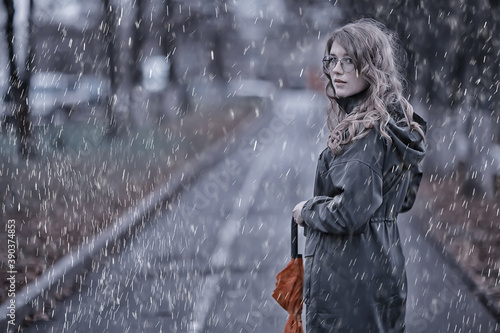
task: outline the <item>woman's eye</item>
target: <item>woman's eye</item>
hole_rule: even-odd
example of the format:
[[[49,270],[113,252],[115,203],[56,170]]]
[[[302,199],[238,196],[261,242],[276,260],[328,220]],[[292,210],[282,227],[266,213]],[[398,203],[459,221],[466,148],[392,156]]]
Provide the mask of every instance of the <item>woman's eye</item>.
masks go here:
[[[353,60],[350,58],[345,58],[344,61],[346,64],[353,64]]]

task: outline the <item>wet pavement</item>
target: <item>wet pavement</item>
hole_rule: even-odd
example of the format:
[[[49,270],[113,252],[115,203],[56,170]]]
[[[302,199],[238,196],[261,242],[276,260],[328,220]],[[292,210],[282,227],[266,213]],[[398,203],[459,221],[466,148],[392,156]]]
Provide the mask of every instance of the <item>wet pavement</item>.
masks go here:
[[[267,332],[282,332],[288,315],[271,297],[275,284],[275,276],[289,261],[289,226],[292,208],[298,202],[311,197],[316,158],[324,146],[325,136],[320,134],[323,127],[325,101],[320,93],[296,90],[279,92],[275,97],[273,110],[261,115],[266,119],[256,132],[242,136],[235,150],[189,185],[174,199],[166,203],[132,238],[120,242],[103,261],[95,262],[77,292],[56,306],[54,320],[33,324],[25,332]],[[418,230],[418,219],[426,216],[418,212],[424,208],[421,197],[412,213],[401,215],[399,222],[403,246],[406,257],[409,289],[407,332],[500,332],[500,327],[487,311],[468,290],[460,277]]]

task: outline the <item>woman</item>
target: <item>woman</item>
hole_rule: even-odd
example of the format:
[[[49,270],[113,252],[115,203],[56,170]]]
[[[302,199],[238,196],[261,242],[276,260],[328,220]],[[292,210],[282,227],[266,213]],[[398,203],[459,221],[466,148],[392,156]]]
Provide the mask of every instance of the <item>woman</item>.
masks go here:
[[[364,19],[337,29],[327,41],[323,70],[328,79],[326,93],[331,102],[327,122],[330,132],[327,147],[319,156],[313,198],[296,205],[293,211],[295,222],[305,228],[306,239],[305,258],[304,300],[306,305],[306,326],[309,332],[404,332],[406,294],[406,276],[403,256],[396,220],[398,213],[409,210],[413,204],[421,178],[419,164],[425,155],[424,142],[425,122],[415,113],[403,94],[401,71],[396,62],[396,50],[393,36],[379,23],[373,20]]]

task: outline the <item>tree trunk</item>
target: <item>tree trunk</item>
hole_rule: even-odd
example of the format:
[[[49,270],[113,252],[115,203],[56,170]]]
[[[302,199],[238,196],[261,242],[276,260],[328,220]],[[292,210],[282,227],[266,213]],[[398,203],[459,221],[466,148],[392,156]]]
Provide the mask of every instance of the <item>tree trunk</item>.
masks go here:
[[[35,150],[32,141],[32,126],[29,117],[28,92],[29,90],[29,71],[32,58],[32,54],[31,47],[29,47],[27,59],[25,75],[21,77],[15,60],[14,37],[14,19],[15,9],[13,0],[3,0],[8,13],[6,28],[6,35],[8,48],[9,62],[9,83],[8,96],[12,102],[13,108],[13,112],[17,128],[18,144],[18,149],[20,156],[27,158],[35,156]],[[33,1],[31,0],[29,14],[29,34],[31,40],[32,30],[32,17]]]
[[[137,1],[135,5],[135,20],[133,28],[132,53],[132,60],[133,62],[131,68],[133,69],[132,78],[132,85],[137,86],[141,84],[142,80],[142,63],[143,53],[144,35],[145,35],[143,27],[144,27],[143,18],[145,2],[143,1]]]
[[[182,80],[179,74],[175,51],[176,51],[177,38],[180,33],[178,30],[174,12],[174,7],[175,5],[173,0],[165,0],[165,17],[163,30],[165,38],[165,42],[163,43],[164,51],[169,61],[170,68],[169,73],[169,82],[167,90],[167,95],[166,108],[174,113],[179,117],[183,117],[189,109],[189,101],[186,84]]]
[[[169,81],[170,84],[176,84],[180,83],[179,80],[178,70],[176,64],[175,56],[176,42],[177,35],[176,30],[177,30],[174,13],[174,0],[165,0],[165,18],[164,25],[165,43],[163,43],[164,49],[165,54],[166,54],[170,64]]]
[[[108,131],[107,135],[110,137],[116,136],[118,128],[116,116],[116,108],[118,88],[117,85],[117,56],[115,46],[116,48],[116,20],[115,7],[112,5],[111,0],[103,0],[104,17],[103,28],[105,41],[104,42],[108,58],[108,68],[107,73],[110,80],[110,93],[107,99],[106,115],[108,120]]]

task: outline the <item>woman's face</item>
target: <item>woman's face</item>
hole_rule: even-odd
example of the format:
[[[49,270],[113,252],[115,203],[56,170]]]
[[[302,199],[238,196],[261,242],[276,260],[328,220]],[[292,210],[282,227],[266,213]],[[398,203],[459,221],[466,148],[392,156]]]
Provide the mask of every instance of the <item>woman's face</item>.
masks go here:
[[[353,60],[349,56],[346,51],[338,42],[334,41],[330,50],[330,56],[340,59],[334,67],[332,62],[330,66],[330,74],[333,86],[337,97],[344,98],[354,95],[366,89],[370,85],[363,77],[359,75],[357,70],[355,69],[350,72],[345,72],[340,62],[344,62],[344,67],[348,67],[348,62]]]

